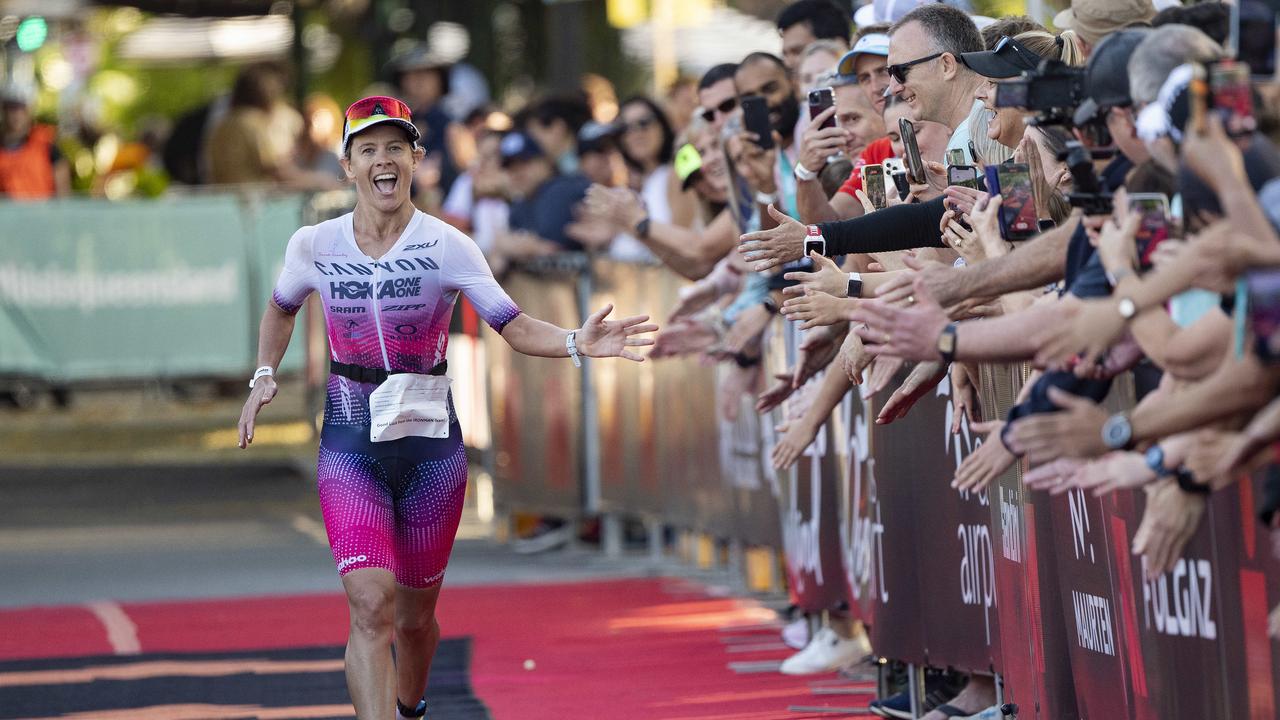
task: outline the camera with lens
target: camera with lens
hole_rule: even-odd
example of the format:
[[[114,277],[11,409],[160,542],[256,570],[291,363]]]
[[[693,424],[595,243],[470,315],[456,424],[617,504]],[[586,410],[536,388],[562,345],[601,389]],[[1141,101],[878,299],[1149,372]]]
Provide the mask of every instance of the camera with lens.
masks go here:
[[[1104,190],[1094,168],[1094,153],[1078,141],[1070,141],[1063,152],[1058,156],[1058,160],[1065,162],[1072,177],[1074,190],[1067,197],[1072,208],[1080,208],[1086,216],[1111,215],[1113,208],[1113,197],[1111,193]]]
[[[1024,71],[1018,78],[997,82],[995,106],[1000,107],[1014,107],[1029,110],[1035,113],[1035,123],[1047,125],[1070,125],[1075,108],[1081,104],[1085,97],[1085,70],[1051,59],[1044,59],[1035,70]]]

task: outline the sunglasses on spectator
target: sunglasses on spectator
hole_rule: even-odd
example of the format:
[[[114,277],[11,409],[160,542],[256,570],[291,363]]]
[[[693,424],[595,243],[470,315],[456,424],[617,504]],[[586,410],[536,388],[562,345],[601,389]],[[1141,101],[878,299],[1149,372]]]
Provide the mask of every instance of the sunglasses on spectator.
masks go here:
[[[629,122],[623,123],[623,132],[641,131],[646,130],[658,121],[652,115]]]
[[[737,97],[732,97],[725,100],[715,107],[702,110],[701,115],[704,120],[709,123],[713,122],[717,113],[726,114],[732,112],[737,105]]]
[[[939,58],[945,53],[943,52],[936,53],[907,62],[890,65],[886,68],[889,75],[900,84],[905,84],[907,80],[908,70],[914,66]]]

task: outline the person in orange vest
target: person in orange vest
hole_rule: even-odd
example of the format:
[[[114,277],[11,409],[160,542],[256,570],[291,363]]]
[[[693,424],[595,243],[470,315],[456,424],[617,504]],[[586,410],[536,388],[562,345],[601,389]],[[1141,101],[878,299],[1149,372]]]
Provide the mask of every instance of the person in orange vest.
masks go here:
[[[56,133],[54,127],[34,123],[31,110],[34,94],[29,88],[13,83],[0,88],[0,196],[20,200],[36,200],[68,195],[70,191],[70,166],[55,145]]]

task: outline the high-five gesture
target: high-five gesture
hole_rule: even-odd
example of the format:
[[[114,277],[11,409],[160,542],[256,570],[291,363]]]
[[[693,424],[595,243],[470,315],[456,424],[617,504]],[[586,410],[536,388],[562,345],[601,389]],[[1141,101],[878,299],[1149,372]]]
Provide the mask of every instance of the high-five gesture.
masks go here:
[[[806,226],[793,218],[778,210],[771,204],[767,209],[770,215],[778,224],[775,228],[742,235],[738,250],[756,272],[763,272],[803,257],[804,240],[806,235]]]
[[[654,332],[659,329],[657,325],[648,323],[649,315],[632,316],[621,320],[609,321],[605,319],[613,311],[614,307],[611,302],[591,315],[578,332],[576,342],[583,354],[589,357],[620,357],[637,362],[644,362],[644,357],[627,349],[654,345],[654,339],[635,336]]]

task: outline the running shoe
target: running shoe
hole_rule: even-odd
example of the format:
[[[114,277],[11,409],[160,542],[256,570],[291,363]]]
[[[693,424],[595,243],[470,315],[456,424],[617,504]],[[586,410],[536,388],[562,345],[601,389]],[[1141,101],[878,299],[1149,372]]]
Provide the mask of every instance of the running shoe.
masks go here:
[[[867,648],[859,640],[842,638],[829,627],[824,627],[816,633],[813,638],[804,649],[785,660],[780,667],[780,672],[789,675],[803,675],[832,672],[857,661],[867,652]]]
[[[397,700],[397,709],[396,720],[417,720],[425,717],[427,704],[425,698],[419,702],[415,708],[411,710]]]
[[[525,538],[519,538],[512,543],[512,550],[518,554],[534,554],[549,551],[567,545],[573,538],[574,529],[571,523],[565,523],[557,527],[552,527],[546,524],[540,525],[532,536]]]
[[[869,703],[868,708],[871,712],[881,717],[894,718],[901,720],[910,720],[914,717],[911,712],[909,691],[905,691],[882,700],[876,700]],[[929,677],[926,681],[926,692],[921,704],[921,714],[927,713],[944,704],[950,697],[940,689],[941,679],[936,683]]]

